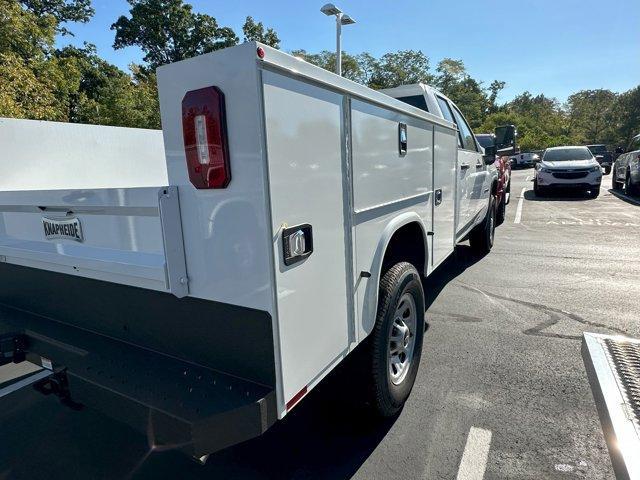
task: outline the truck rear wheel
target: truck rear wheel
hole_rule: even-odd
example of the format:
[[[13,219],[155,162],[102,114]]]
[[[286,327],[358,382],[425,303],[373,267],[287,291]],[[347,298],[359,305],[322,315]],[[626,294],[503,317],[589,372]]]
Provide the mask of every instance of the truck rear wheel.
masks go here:
[[[493,245],[495,232],[496,220],[496,199],[492,194],[486,216],[484,221],[473,229],[469,237],[470,245],[472,249],[476,254],[483,255],[489,253]]]
[[[420,361],[424,331],[425,300],[420,275],[412,264],[400,261],[385,272],[380,284],[376,323],[370,337],[369,356],[371,372],[370,381],[371,404],[378,415],[385,417],[393,416],[399,412],[407,399],[414,384]]]

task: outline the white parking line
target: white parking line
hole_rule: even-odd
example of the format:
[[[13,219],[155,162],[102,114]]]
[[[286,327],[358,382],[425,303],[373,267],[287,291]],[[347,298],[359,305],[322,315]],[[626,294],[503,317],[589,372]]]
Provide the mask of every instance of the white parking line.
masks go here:
[[[522,211],[524,198],[524,194],[526,190],[526,187],[524,187],[521,192],[518,203],[515,216],[514,221],[516,224],[521,222]]]
[[[486,469],[492,434],[490,430],[475,427],[471,427],[468,435],[467,440],[458,471],[456,480],[482,480]]]

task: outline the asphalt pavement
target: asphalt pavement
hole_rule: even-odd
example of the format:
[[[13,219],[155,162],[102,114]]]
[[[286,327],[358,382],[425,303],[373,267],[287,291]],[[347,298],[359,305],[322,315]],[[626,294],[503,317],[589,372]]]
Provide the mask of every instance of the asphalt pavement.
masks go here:
[[[374,423],[357,405],[344,368],[331,375],[282,421],[262,437],[212,455],[204,467],[171,450],[151,450],[145,437],[89,408],[77,413],[61,407],[55,398],[44,397],[28,388],[0,401],[0,479],[77,478],[184,478],[333,479],[608,479],[614,476],[580,354],[580,337],[586,331],[640,336],[640,202],[609,191],[610,177],[606,175],[598,199],[567,196],[539,199],[532,193],[531,169],[514,171],[506,222],[497,229],[494,250],[483,258],[474,258],[465,244],[426,281],[428,329],[417,381],[407,405],[396,419]]]

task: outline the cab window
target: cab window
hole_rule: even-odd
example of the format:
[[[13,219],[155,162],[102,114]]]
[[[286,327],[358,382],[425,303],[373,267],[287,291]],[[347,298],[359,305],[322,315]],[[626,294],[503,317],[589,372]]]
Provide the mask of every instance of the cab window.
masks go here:
[[[462,137],[463,147],[464,149],[473,151],[477,151],[477,147],[474,138],[473,134],[465,119],[455,106],[453,112],[455,118]]]
[[[451,110],[447,101],[443,98],[436,96],[438,103],[444,119],[449,121],[455,124],[456,123],[453,117],[453,114]],[[463,148],[462,139],[459,131],[458,140],[458,147]]]
[[[425,100],[424,95],[415,95],[411,96],[398,97],[397,99],[403,102],[428,112],[429,111]]]

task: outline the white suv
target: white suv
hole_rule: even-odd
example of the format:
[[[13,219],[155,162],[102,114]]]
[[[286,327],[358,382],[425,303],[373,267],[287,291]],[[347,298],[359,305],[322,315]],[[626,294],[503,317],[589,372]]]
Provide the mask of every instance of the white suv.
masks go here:
[[[537,196],[542,196],[551,190],[570,189],[588,191],[591,198],[596,198],[599,194],[602,177],[602,171],[601,167],[589,149],[584,146],[564,146],[551,148],[545,151],[541,161],[536,167],[534,182],[534,190]]]

